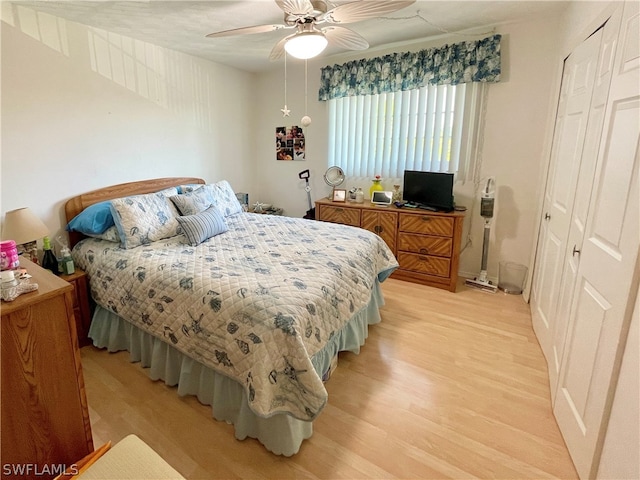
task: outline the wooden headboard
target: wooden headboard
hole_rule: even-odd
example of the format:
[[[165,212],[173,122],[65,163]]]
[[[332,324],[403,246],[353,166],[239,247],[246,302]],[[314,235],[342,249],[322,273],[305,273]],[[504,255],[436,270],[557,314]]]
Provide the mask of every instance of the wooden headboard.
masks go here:
[[[65,204],[65,215],[67,223],[86,208],[91,205],[100,202],[117,198],[134,195],[150,193],[174,186],[189,184],[205,184],[204,180],[200,178],[190,177],[166,177],[168,178],[151,179],[114,185],[91,191],[71,198]],[[71,248],[85,236],[78,232],[69,232],[69,237]]]

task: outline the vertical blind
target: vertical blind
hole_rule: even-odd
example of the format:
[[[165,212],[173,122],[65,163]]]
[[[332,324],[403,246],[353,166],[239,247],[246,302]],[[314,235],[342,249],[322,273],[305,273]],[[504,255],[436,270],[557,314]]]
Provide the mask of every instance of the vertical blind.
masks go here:
[[[396,53],[373,58],[355,60],[341,65],[328,66],[321,69],[319,100],[328,102],[329,116],[329,165],[341,166],[349,176],[375,176],[401,178],[405,169],[457,173],[457,181],[464,181],[480,139],[482,105],[486,95],[484,84],[499,82],[501,72],[500,35],[493,35],[481,40],[460,43],[413,52]]]
[[[464,118],[470,114],[472,119],[476,94],[467,95],[468,90],[474,90],[474,84],[454,85],[431,85],[416,89],[370,95],[351,96],[335,98],[328,101],[329,113],[329,135],[328,154],[329,165],[339,165],[348,176],[364,177],[380,176],[400,178],[405,170],[416,170],[455,173],[465,173],[470,149],[466,147],[474,126]]]

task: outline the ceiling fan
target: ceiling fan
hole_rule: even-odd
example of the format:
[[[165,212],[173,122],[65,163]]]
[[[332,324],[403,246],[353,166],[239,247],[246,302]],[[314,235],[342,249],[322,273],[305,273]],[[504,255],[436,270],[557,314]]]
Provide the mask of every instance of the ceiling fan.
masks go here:
[[[304,59],[311,58],[321,53],[329,43],[335,46],[350,50],[363,50],[369,47],[368,42],[359,34],[349,29],[337,25],[357,22],[378,17],[401,9],[413,4],[415,0],[402,1],[398,0],[361,0],[335,6],[324,0],[274,0],[284,13],[284,24],[262,25],[232,29],[208,34],[210,38],[262,33],[285,29],[295,29],[295,33],[285,37],[274,46],[269,57],[272,62],[282,57],[285,51],[294,57]],[[318,27],[323,24],[327,26]]]

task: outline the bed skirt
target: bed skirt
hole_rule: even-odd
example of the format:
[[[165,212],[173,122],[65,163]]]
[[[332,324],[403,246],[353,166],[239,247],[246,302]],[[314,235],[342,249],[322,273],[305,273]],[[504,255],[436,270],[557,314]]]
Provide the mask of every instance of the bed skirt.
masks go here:
[[[89,333],[94,346],[113,352],[125,350],[130,351],[130,362],[140,362],[142,366],[149,369],[149,375],[152,380],[163,380],[168,386],[177,386],[178,395],[195,395],[202,404],[211,405],[214,418],[234,425],[236,438],[241,441],[248,437],[255,438],[270,451],[279,455],[291,456],[298,453],[302,441],[312,436],[312,422],[296,419],[286,414],[279,414],[266,418],[257,416],[249,407],[244,386],[235,380],[214,371],[182,353],[169,344],[141,330],[110,311],[98,306],[94,314]],[[322,377],[329,371],[332,360],[339,351],[358,353],[368,335],[368,326],[381,322],[379,308],[384,305],[380,282],[376,281],[368,305],[355,315],[312,360],[316,372]]]

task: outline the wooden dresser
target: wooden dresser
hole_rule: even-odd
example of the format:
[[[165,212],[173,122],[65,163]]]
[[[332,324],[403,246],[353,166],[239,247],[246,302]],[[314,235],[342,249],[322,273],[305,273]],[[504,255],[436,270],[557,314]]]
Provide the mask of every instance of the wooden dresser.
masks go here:
[[[74,316],[72,285],[22,257],[20,264],[33,277],[31,281],[38,284],[39,290],[23,294],[13,301],[1,303],[1,445],[2,478],[26,478],[14,472],[31,468],[28,478],[52,478],[61,473],[60,468],[67,467],[94,450]]]
[[[322,199],[315,202],[316,208],[316,220],[345,224],[360,227],[376,233],[383,238],[398,260],[400,268],[391,275],[395,278],[455,291],[458,277],[459,260],[464,212],[441,213],[418,209],[376,206],[367,201],[361,204],[334,202],[328,199]]]

